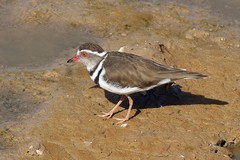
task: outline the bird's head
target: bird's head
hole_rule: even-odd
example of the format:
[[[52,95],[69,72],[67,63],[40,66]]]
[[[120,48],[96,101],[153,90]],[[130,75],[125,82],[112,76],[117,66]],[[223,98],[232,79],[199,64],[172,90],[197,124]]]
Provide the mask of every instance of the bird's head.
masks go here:
[[[87,67],[88,71],[91,71],[99,62],[106,54],[107,52],[104,51],[99,45],[91,43],[84,43],[86,44],[82,44],[79,48],[76,55],[75,55],[66,62],[68,63],[77,62],[81,62]]]

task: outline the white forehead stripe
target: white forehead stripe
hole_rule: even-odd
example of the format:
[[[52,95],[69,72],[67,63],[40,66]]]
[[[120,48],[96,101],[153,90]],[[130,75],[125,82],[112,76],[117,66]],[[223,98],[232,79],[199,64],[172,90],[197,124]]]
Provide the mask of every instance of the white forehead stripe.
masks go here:
[[[107,52],[105,51],[100,53],[91,51],[92,50],[86,50],[86,49],[79,51],[78,49],[77,54],[78,55],[82,52],[87,52],[91,54],[97,55],[101,57],[105,56]]]

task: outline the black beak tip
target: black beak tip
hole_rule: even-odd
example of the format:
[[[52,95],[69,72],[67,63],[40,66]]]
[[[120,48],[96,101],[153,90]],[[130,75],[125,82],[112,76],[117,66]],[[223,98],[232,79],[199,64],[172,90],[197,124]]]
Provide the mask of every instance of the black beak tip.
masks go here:
[[[69,63],[74,62],[72,61],[74,60],[70,59],[66,62]]]

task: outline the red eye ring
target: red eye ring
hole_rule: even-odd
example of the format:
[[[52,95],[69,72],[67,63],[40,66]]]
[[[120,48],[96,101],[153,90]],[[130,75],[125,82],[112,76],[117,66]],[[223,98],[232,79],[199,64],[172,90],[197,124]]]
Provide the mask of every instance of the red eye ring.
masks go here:
[[[88,55],[88,53],[86,52],[81,52],[81,56],[83,57],[87,57]]]

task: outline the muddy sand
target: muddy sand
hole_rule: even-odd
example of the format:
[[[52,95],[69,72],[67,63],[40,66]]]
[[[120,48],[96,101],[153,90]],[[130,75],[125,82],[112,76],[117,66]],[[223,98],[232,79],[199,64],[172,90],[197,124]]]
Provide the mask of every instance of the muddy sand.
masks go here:
[[[48,160],[73,159],[146,159],[154,160],[169,159],[229,160],[233,158],[233,151],[236,155],[240,152],[233,146],[239,145],[240,137],[240,76],[239,72],[240,52],[240,33],[239,22],[234,19],[228,19],[221,13],[213,14],[211,8],[178,2],[170,2],[131,1],[127,2],[123,1],[116,2],[106,1],[47,0],[37,1],[14,0],[0,2],[0,53],[1,57],[0,88],[0,160],[15,159],[44,159]],[[102,111],[109,111],[118,101],[119,96],[107,92],[99,88],[95,88],[84,66],[80,64],[66,65],[66,60],[75,54],[77,45],[85,42],[94,42],[100,44],[106,51],[117,50],[124,46],[124,51],[136,54],[164,64],[202,73],[209,75],[209,79],[197,80],[181,80],[167,89],[163,86],[148,91],[146,95],[140,94],[131,95],[135,101],[134,108],[131,113],[131,119],[122,125],[118,125],[114,119],[104,120],[97,116]],[[124,117],[129,102],[125,101],[113,117]],[[159,44],[164,44],[169,52],[160,50]],[[208,1],[202,1],[202,6],[206,5]],[[226,146],[233,147],[229,151]]]

